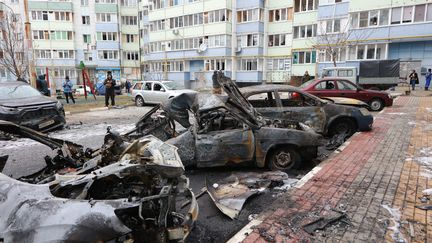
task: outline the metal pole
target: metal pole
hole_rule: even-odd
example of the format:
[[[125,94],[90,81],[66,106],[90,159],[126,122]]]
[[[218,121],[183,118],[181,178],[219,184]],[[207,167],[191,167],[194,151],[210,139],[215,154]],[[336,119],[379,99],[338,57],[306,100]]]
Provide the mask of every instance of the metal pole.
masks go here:
[[[29,19],[28,0],[24,0],[24,4],[25,24],[25,32],[27,43],[27,47],[29,52],[33,52],[32,45],[31,25]],[[30,55],[28,52],[29,58],[29,64],[30,80],[30,84],[34,87],[36,87],[36,75],[34,61],[33,55]]]

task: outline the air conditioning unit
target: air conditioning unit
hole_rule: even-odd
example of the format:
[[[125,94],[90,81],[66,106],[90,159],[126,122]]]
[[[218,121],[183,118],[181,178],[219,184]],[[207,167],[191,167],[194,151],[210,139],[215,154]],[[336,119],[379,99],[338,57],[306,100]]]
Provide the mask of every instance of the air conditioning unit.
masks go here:
[[[200,45],[197,50],[198,53],[202,53],[206,51],[208,49],[208,45],[204,43]]]
[[[179,29],[176,28],[172,30],[172,32],[174,35],[178,35],[179,33]]]
[[[240,53],[242,51],[242,47],[237,47],[235,52],[238,53]]]

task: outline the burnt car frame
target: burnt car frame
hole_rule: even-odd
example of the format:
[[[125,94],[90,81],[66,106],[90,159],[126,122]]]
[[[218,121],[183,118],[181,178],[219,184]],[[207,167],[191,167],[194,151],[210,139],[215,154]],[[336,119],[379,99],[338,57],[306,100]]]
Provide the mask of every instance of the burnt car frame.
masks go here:
[[[183,241],[189,233],[198,215],[197,201],[189,187],[189,180],[183,175],[184,168],[177,153],[176,148],[152,136],[146,136],[128,143],[114,132],[108,131],[105,141],[105,147],[95,150],[84,150],[81,146],[67,141],[51,138],[41,133],[4,121],[0,121],[0,130],[38,141],[52,148],[57,155],[53,158],[46,158],[47,166],[34,174],[16,180],[0,173],[0,237],[4,242],[81,241],[90,242],[132,239],[137,242],[156,242]],[[191,200],[190,209],[184,213],[176,212],[176,199],[179,195]],[[0,162],[6,163],[3,157]]]
[[[5,120],[14,122],[21,125],[45,132],[63,127],[66,123],[63,105],[57,100],[44,96],[28,84],[23,82],[15,81],[17,82],[5,82],[1,84],[0,91],[0,120]]]
[[[373,121],[373,117],[367,109],[335,104],[331,101],[322,99],[312,95],[292,86],[286,85],[260,85],[242,88],[241,90],[244,95],[249,101],[264,117],[276,120],[281,123],[293,121],[304,123],[312,128],[318,133],[331,137],[335,135],[344,134],[348,136],[352,135],[355,131],[368,131],[372,129]]]
[[[225,97],[208,94],[200,94],[192,93],[184,94],[169,100],[161,106],[163,112],[156,107],[143,117],[132,132],[142,135],[153,134],[178,148],[180,157],[185,166],[208,167],[213,167],[231,165],[254,165],[261,168],[267,166],[273,169],[286,170],[299,167],[305,162],[317,157],[317,148],[321,143],[321,136],[310,130],[298,123],[294,123],[278,126],[263,118],[241,94],[235,84],[229,79],[220,80],[229,97]],[[171,120],[175,121],[187,129],[180,132]]]

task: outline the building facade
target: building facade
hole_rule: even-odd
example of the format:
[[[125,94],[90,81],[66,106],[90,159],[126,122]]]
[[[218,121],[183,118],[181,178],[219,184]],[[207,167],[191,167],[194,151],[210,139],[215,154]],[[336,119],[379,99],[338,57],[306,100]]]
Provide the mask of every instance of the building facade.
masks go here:
[[[401,77],[414,68],[421,74],[432,65],[432,4],[427,0],[282,0],[85,0],[75,1],[33,0],[28,2],[33,42],[33,54],[38,75],[48,71],[50,79],[58,86],[67,74],[76,83],[83,79],[78,68],[80,62],[84,62],[94,82],[104,79],[107,71],[112,71],[117,80],[174,80],[179,86],[198,89],[211,86],[213,71],[221,70],[242,86],[263,83],[284,83],[301,78],[307,70],[311,76],[320,76],[323,68],[330,66],[358,66],[361,61],[385,59],[401,59]],[[5,0],[4,3],[11,7],[18,16],[24,19],[23,0]],[[0,69],[0,80],[10,78],[6,71]]]

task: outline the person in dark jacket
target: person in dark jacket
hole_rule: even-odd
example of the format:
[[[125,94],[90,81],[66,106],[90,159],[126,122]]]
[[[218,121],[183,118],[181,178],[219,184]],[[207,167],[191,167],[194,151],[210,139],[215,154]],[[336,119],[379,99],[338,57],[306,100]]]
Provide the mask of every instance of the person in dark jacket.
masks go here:
[[[47,82],[45,79],[46,75],[44,73],[43,75],[39,75],[37,81],[37,88],[39,92],[46,96],[49,96],[49,92]]]
[[[218,75],[220,75],[220,73],[218,71],[214,71],[214,74],[212,76],[213,94],[221,94],[222,92],[221,86],[218,81]]]
[[[128,80],[126,80],[125,86],[127,94],[128,93],[130,93],[130,90],[132,85],[130,81]]]
[[[307,70],[301,79],[302,84],[310,80],[311,78]]]
[[[412,70],[411,74],[409,75],[411,87],[412,87],[412,90],[415,90],[415,86],[419,81],[418,75],[415,70]]]
[[[105,106],[108,107],[109,105],[109,99],[111,99],[111,105],[114,106],[115,104],[115,88],[116,82],[112,77],[112,72],[110,71],[107,72],[107,77],[104,81],[105,89]]]

